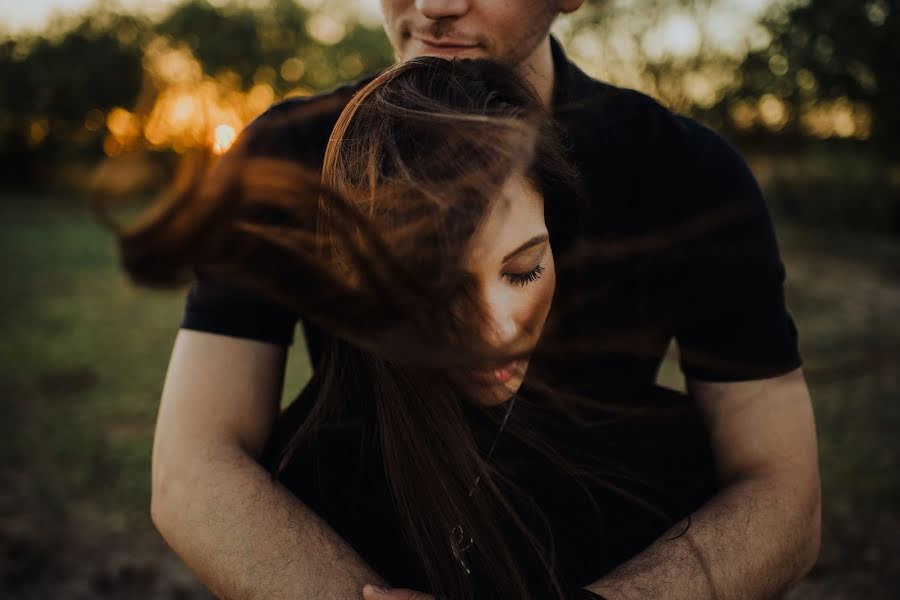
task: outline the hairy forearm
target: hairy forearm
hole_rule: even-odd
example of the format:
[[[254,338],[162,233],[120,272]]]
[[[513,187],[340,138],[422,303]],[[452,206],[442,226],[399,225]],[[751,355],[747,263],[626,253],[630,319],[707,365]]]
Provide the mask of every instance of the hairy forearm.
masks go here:
[[[669,600],[759,600],[776,598],[810,569],[818,552],[818,530],[819,510],[818,497],[788,492],[776,479],[759,477],[740,481],[725,489],[692,516],[689,529],[686,520],[679,523],[643,552],[620,566],[587,588],[613,600],[644,600],[662,598]]]
[[[364,583],[385,583],[345,541],[319,516],[279,484],[247,454],[236,447],[222,447],[210,452],[208,458],[172,477],[154,493],[153,518],[163,537],[205,585],[218,597],[227,600],[272,600],[310,598],[326,600],[347,600],[361,598]]]

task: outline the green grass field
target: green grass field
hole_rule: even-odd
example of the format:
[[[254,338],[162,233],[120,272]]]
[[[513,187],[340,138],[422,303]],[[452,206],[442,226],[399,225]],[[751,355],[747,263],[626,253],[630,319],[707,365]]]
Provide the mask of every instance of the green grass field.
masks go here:
[[[7,282],[0,293],[4,342],[0,355],[3,413],[14,418],[2,420],[2,455],[6,464],[27,466],[22,492],[36,494],[61,508],[85,501],[98,504],[104,510],[146,513],[152,428],[171,347],[181,319],[185,290],[150,290],[135,287],[118,269],[113,237],[98,225],[83,206],[47,198],[5,198],[0,205],[0,260]],[[298,391],[309,374],[299,337],[285,389]]]
[[[0,196],[0,258],[5,284],[0,290],[0,325],[3,335],[0,356],[0,543],[11,560],[4,576],[40,576],[42,566],[72,538],[86,543],[119,535],[152,536],[148,514],[150,448],[156,409],[171,347],[180,320],[185,291],[150,291],[136,288],[119,272],[113,241],[79,202],[53,197]],[[881,589],[898,581],[898,541],[890,532],[900,532],[900,449],[899,356],[900,333],[900,242],[781,226],[779,230],[789,275],[789,302],[798,324],[818,417],[825,499],[826,544],[817,574],[797,597],[824,598],[823,581],[852,581],[855,590]],[[289,360],[285,397],[293,397],[309,375],[300,335]],[[667,381],[678,380],[670,365],[664,370]]]

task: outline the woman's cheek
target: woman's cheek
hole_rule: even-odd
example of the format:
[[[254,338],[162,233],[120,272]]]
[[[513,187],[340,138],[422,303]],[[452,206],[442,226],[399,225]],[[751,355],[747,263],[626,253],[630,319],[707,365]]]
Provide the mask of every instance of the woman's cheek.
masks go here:
[[[555,268],[551,255],[551,259],[542,277],[533,283],[534,289],[533,296],[530,300],[528,323],[528,328],[533,331],[533,336],[538,337],[545,323],[551,307],[555,291],[556,279]]]

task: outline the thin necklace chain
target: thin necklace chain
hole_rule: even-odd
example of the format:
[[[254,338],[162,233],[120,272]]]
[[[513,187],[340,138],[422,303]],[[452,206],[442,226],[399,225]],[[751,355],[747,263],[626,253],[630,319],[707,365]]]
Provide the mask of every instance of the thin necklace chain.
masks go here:
[[[464,559],[463,554],[474,544],[474,540],[470,537],[466,537],[461,524],[457,524],[451,531],[451,536],[450,540],[451,548],[455,558],[459,561],[466,573],[470,575],[471,573]],[[509,402],[510,404],[502,420],[501,425],[485,458],[485,463],[489,462],[495,447],[505,426],[517,397],[515,393]],[[471,498],[480,481],[481,473],[479,473],[468,495]]]

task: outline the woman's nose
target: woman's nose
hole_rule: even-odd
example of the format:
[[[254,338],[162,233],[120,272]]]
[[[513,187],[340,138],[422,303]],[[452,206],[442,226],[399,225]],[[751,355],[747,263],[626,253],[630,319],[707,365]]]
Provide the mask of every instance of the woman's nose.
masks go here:
[[[489,346],[498,349],[504,349],[514,344],[519,332],[519,327],[511,312],[499,306],[493,306],[489,305],[486,310],[486,325],[485,340]]]
[[[416,7],[422,15],[427,18],[435,20],[443,18],[461,16],[467,12],[469,7],[469,0],[416,0]]]

